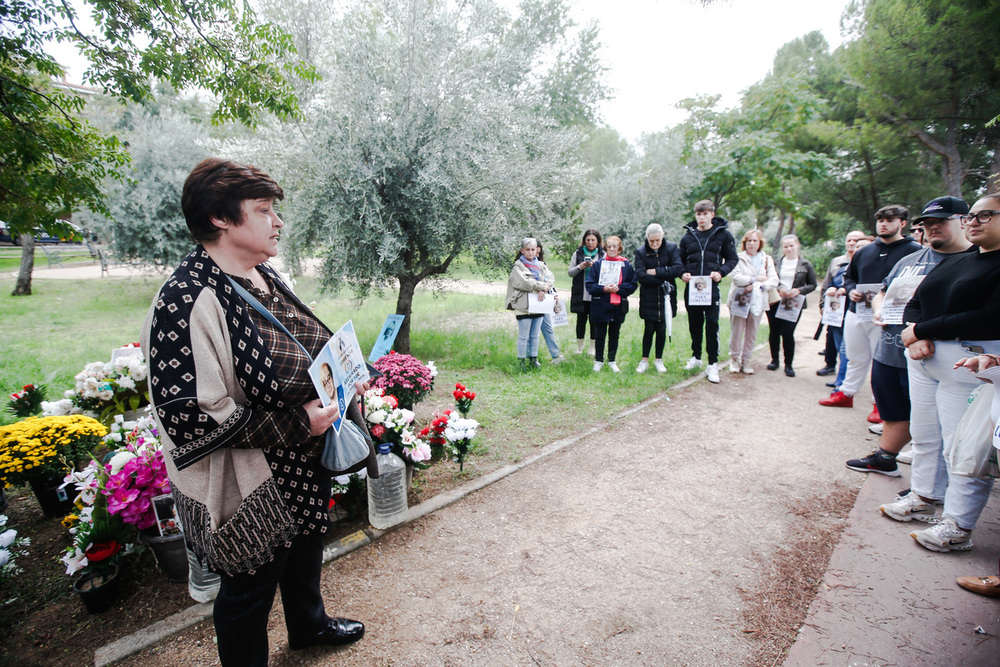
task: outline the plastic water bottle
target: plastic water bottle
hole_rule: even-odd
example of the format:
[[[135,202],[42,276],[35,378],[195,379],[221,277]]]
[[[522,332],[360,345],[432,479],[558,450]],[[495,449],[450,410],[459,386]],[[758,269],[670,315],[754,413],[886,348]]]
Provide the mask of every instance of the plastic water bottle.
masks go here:
[[[217,596],[221,584],[220,575],[208,569],[189,548],[187,554],[189,569],[188,588],[190,597],[198,602],[209,602]]]
[[[369,523],[377,529],[386,529],[402,521],[405,517],[407,510],[407,494],[404,462],[391,451],[392,447],[391,443],[381,443],[378,449],[377,461],[379,472],[378,479],[368,478],[367,483]]]

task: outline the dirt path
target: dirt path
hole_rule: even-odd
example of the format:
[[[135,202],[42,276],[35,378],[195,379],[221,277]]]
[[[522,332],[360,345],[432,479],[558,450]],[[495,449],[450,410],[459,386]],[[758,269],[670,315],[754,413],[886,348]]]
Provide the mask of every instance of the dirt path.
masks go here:
[[[369,633],[357,646],[335,651],[288,652],[279,603],[274,609],[270,631],[272,665],[348,665],[748,665],[759,649],[747,631],[760,604],[752,595],[768,583],[772,557],[792,541],[836,531],[864,477],[846,469],[842,461],[869,446],[862,410],[828,410],[815,402],[827,391],[816,374],[818,344],[804,337],[817,326],[811,313],[799,326],[798,378],[762,370],[767,360],[758,355],[755,376],[727,375],[717,387],[701,380],[673,397],[614,420],[603,430],[433,514],[405,526],[327,566],[323,577],[328,612],[365,620]],[[120,664],[137,666],[216,665],[212,623],[204,622]],[[528,435],[540,446],[549,443],[544,431]]]

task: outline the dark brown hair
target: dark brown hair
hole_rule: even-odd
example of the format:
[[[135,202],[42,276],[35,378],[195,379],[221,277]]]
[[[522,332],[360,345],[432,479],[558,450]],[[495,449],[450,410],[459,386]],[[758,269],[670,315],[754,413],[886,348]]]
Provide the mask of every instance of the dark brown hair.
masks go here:
[[[897,205],[889,205],[881,208],[875,213],[875,220],[884,219],[898,218],[904,222],[908,220],[909,212],[907,208]]]
[[[715,204],[710,200],[699,200],[695,205],[695,213],[708,211],[715,212],[716,208]]]
[[[212,217],[239,226],[244,220],[242,205],[245,200],[266,199],[284,199],[284,194],[280,186],[264,172],[254,167],[216,158],[208,158],[199,163],[188,176],[183,186],[181,204],[187,225],[195,242],[213,241],[218,238],[220,231],[212,221]]]
[[[585,240],[587,236],[592,235],[596,237],[598,242],[597,245],[598,249],[603,247],[603,239],[601,234],[598,230],[594,229],[587,229],[584,233],[581,240],[581,246],[585,246]]]

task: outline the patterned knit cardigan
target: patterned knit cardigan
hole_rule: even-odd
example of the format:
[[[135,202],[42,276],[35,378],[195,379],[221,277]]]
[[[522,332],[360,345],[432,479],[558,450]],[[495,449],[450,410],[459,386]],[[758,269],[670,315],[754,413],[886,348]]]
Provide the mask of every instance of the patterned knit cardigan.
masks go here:
[[[264,450],[277,446],[293,453],[312,437],[307,414],[302,407],[288,408],[271,355],[249,313],[254,309],[236,294],[226,276],[200,244],[180,265],[163,286],[148,315],[142,334],[142,347],[150,366],[150,396],[165,451],[166,463],[178,512],[190,549],[213,569],[229,573],[250,572],[272,559],[275,549],[286,544],[302,529],[304,506],[304,493],[290,496],[273,473]],[[257,266],[286,297],[300,303],[276,272],[265,264]],[[291,474],[300,473],[305,479],[315,475],[304,453],[298,462],[293,460]],[[263,422],[278,441],[259,442],[256,426]],[[288,462],[283,461],[285,473],[289,472]]]

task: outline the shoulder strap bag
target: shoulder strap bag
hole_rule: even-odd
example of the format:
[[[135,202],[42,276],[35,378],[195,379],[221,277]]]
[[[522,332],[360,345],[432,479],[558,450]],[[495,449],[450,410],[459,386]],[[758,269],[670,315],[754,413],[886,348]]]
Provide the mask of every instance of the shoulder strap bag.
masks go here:
[[[321,465],[337,475],[356,472],[365,467],[370,456],[374,456],[374,447],[370,438],[353,420],[349,415],[345,415],[339,435],[332,426],[325,432],[325,444],[320,460]],[[248,303],[263,316],[295,342],[311,363],[313,358],[305,348],[272,313],[265,308],[251,293],[227,276],[235,291]],[[369,469],[369,476],[378,477],[372,474]]]

